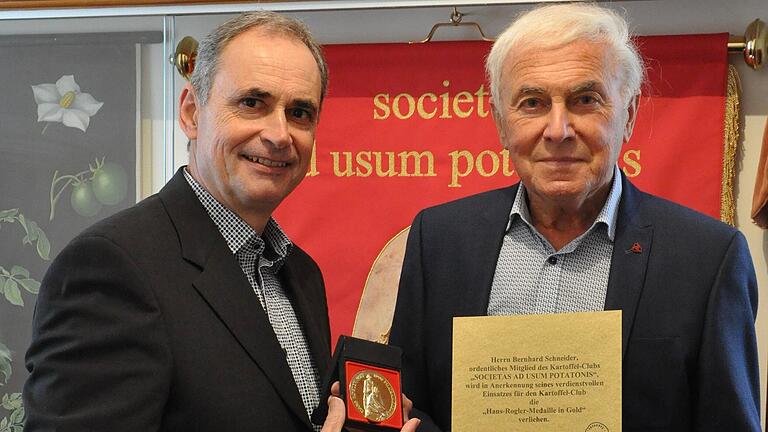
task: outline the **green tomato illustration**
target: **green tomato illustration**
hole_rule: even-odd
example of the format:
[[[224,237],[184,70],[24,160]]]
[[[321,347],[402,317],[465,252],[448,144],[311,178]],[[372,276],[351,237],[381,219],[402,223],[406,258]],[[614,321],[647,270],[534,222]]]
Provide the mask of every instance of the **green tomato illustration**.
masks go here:
[[[99,202],[105,205],[114,205],[120,202],[125,198],[127,191],[127,177],[123,168],[116,163],[108,162],[95,172],[92,179],[92,186],[95,197]]]
[[[96,200],[90,184],[86,182],[82,182],[73,186],[70,201],[73,210],[80,215],[86,217],[91,217],[97,214],[102,209],[102,204]]]

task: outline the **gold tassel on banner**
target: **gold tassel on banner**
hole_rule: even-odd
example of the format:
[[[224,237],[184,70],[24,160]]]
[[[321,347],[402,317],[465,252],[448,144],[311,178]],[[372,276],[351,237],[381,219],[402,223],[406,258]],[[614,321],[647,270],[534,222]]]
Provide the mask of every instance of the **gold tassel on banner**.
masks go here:
[[[724,140],[723,163],[721,196],[720,219],[724,222],[734,226],[735,224],[735,208],[734,189],[736,152],[739,138],[739,79],[737,71],[733,65],[729,65],[726,99],[726,107],[724,123]]]

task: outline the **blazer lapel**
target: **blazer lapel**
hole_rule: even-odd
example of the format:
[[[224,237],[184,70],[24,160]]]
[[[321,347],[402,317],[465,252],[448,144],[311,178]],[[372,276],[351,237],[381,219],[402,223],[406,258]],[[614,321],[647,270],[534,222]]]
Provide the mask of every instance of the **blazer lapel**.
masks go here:
[[[197,292],[203,297],[217,316],[226,326],[237,341],[261,369],[284,401],[307,426],[312,427],[282,349],[258,299],[220,233],[187,182],[180,169],[159,194],[179,235],[183,258],[202,269],[200,275],[192,283]]]
[[[638,190],[622,175],[623,189],[617,220],[617,226],[606,297],[605,310],[622,310],[622,358],[624,357],[632,330],[638,304],[644,284],[653,237],[653,226],[648,222],[644,221],[641,213],[640,204],[642,193]]]
[[[494,274],[514,198],[517,192],[518,184],[514,186],[494,191],[488,195],[481,207],[481,213],[474,225],[467,227],[472,231],[467,235],[462,236],[466,241],[461,247],[465,254],[464,261],[464,271],[471,273],[468,278],[472,282],[466,288],[461,314],[466,316],[485,315],[487,311]]]

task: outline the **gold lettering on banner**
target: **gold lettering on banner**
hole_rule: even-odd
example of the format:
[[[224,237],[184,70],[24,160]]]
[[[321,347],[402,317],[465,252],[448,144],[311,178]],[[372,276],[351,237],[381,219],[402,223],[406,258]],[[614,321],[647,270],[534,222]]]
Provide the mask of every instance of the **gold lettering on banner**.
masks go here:
[[[375,161],[376,175],[380,177],[390,177],[397,176],[397,173],[395,169],[395,156],[394,152],[386,152],[388,159],[388,170],[385,172],[382,168],[382,152],[374,152],[375,157]]]
[[[492,176],[498,171],[499,165],[499,159],[497,154],[489,150],[485,150],[478,155],[476,163],[476,167],[477,171],[481,176],[486,177]],[[489,171],[485,169],[485,165],[484,161],[486,157],[490,157],[492,169]]]
[[[391,119],[393,115],[397,120],[407,120],[415,117],[428,120],[436,118],[443,119],[450,119],[456,117],[463,119],[473,116],[484,118],[488,117],[489,111],[486,107],[490,94],[486,89],[485,85],[481,84],[477,90],[473,92],[469,90],[459,90],[455,93],[450,92],[450,81],[446,79],[440,84],[448,90],[439,94],[428,92],[418,95],[414,95],[407,92],[400,92],[392,98],[389,93],[378,93],[373,98],[373,120],[384,120]]]
[[[451,160],[451,183],[449,183],[449,187],[462,187],[458,182],[458,177],[465,177],[471,173],[473,168],[473,155],[468,150],[463,150],[459,151],[454,151],[449,153]],[[460,159],[464,160],[465,169],[459,171]]]
[[[461,109],[460,104],[473,103],[473,97],[472,93],[465,91],[459,93],[454,97],[453,102],[453,110],[459,118],[465,118],[469,117],[474,110],[474,107],[469,107],[468,111]]]
[[[446,92],[441,94],[443,105],[442,103],[443,109],[443,111],[440,117],[441,118],[452,118],[448,111],[449,103],[449,94],[450,93]],[[444,80],[442,84],[444,87],[448,87],[451,83],[447,80]]]
[[[312,177],[316,176],[320,174],[317,168],[316,142],[315,144],[314,142],[313,145],[311,156],[309,169],[307,173],[306,172],[306,177]]]
[[[410,94],[406,93],[399,93],[393,100],[392,109],[396,117],[400,119],[407,119],[411,117],[414,113],[416,108],[416,104],[414,98]],[[403,98],[406,100],[408,109],[404,115],[400,109],[400,102]]]
[[[368,177],[374,174],[378,177],[436,177],[434,155],[431,151],[404,151],[396,154],[395,152],[361,151],[356,153],[345,151],[343,152],[330,152],[333,162],[333,172],[335,177]],[[426,172],[424,169],[426,164]]]
[[[475,94],[478,100],[477,105],[477,112],[479,117],[484,118],[488,116],[489,112],[485,108],[484,101],[484,97],[490,95],[485,89],[485,85],[481,85],[477,92]]]
[[[438,168],[435,163],[435,155],[430,151],[409,150],[400,152],[388,151],[331,152],[334,177],[367,177],[374,176],[382,178],[397,177],[436,177]],[[462,187],[462,180],[475,175],[486,178],[496,176],[511,177],[517,174],[508,149],[497,151],[487,149],[474,153],[469,150],[454,150],[447,154],[450,159],[450,180],[448,188]],[[633,149],[625,152],[621,156],[623,164],[622,171],[629,177],[637,177],[643,171],[640,161],[641,151]],[[307,177],[319,175],[314,149]]]
[[[357,176],[362,177],[367,177],[371,175],[373,168],[371,162],[371,152],[367,151],[362,151],[357,154],[356,159],[358,166],[355,171]]]
[[[427,176],[431,177],[436,176],[434,169],[434,157],[432,153],[428,151],[420,152],[410,151],[408,152],[402,152],[398,154],[401,163],[400,176],[414,176],[416,177]],[[422,174],[421,169],[421,160],[426,157],[427,161],[427,174]],[[411,174],[408,173],[408,160],[412,157],[414,161],[414,172]]]
[[[636,177],[640,174],[642,168],[640,162],[640,150],[629,150],[624,153],[622,160],[627,166],[623,168],[623,171],[626,176],[631,178]]]
[[[506,177],[512,176],[515,171],[509,167],[513,166],[512,165],[510,159],[509,150],[505,149],[500,152],[502,159],[502,174]]]
[[[339,152],[331,152],[333,160],[333,169],[335,177],[349,177],[354,175],[352,169],[352,156],[351,152],[343,152],[346,160],[346,169],[342,172],[339,166],[340,165],[339,158]]]
[[[505,148],[498,153],[490,150],[485,150],[479,153],[476,158],[469,150],[458,150],[448,153],[451,160],[451,180],[448,187],[463,187],[460,183],[460,179],[468,177],[475,171],[482,177],[490,177],[498,174],[501,167],[501,174],[506,177],[514,175],[515,171],[511,166],[511,162],[508,151]]]
[[[374,103],[373,120],[383,120],[387,119],[390,115],[389,100],[389,94],[376,94],[373,99]],[[378,107],[380,111],[376,111]]]
[[[417,105],[417,109],[420,117],[426,119],[432,119],[436,115],[437,111],[437,106],[431,111],[426,111],[424,107],[424,99],[429,98],[433,102],[437,101],[437,95],[433,93],[425,93],[418,98]]]

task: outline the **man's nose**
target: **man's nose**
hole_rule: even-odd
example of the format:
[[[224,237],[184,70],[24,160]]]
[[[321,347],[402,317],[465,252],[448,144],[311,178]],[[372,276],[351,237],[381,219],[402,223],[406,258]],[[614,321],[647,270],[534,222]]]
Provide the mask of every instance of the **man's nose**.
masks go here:
[[[571,121],[571,117],[565,104],[557,102],[559,103],[553,103],[549,112],[547,115],[547,124],[544,134],[546,139],[556,143],[564,141],[574,136],[574,132]]]
[[[265,119],[265,125],[261,133],[262,142],[263,141],[270,144],[276,148],[282,148],[288,146],[292,143],[292,137],[289,130],[288,122],[285,111],[280,109],[274,109]]]

